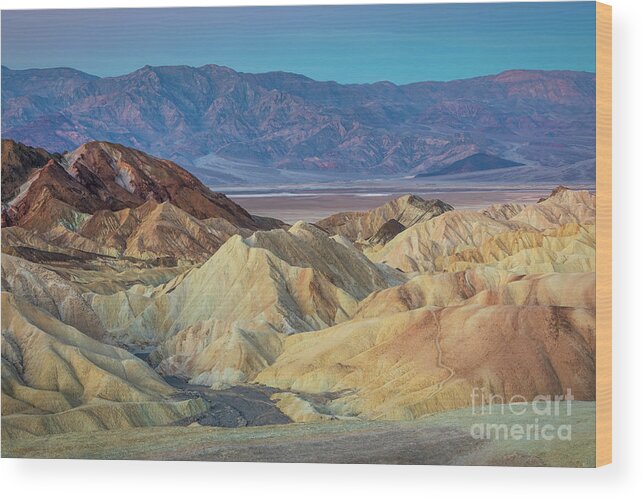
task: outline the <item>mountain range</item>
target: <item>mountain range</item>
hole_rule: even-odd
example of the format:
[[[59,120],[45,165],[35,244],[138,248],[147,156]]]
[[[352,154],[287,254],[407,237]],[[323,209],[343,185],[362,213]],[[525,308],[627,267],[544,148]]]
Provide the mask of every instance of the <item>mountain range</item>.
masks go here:
[[[497,159],[501,167],[521,163],[520,177],[592,181],[595,177],[595,74],[582,72],[515,70],[489,76],[446,82],[347,84],[316,81],[298,74],[279,72],[256,74],[238,72],[223,66],[209,65],[196,68],[186,66],[144,67],[126,75],[101,78],[68,68],[13,70],[2,66],[2,136],[60,153],[74,149],[89,141],[116,142],[179,163],[207,183],[244,182],[243,171],[250,168],[306,171],[326,175],[384,175],[476,172],[478,163],[470,159],[462,169],[449,170],[451,164],[481,154]],[[493,169],[493,162],[483,161],[481,170]]]

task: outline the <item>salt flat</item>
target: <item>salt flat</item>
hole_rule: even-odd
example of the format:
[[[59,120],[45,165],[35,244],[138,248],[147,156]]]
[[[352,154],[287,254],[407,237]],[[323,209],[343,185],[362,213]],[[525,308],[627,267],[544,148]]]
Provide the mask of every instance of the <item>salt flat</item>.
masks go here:
[[[510,185],[439,183],[416,179],[385,179],[381,181],[355,181],[344,183],[304,184],[297,186],[263,185],[259,186],[225,187],[219,189],[253,214],[276,218],[291,224],[299,220],[313,222],[338,212],[371,210],[407,193],[411,192],[426,199],[436,198],[450,204],[456,209],[479,209],[496,203],[533,203],[548,195],[555,186],[550,184],[531,186]]]

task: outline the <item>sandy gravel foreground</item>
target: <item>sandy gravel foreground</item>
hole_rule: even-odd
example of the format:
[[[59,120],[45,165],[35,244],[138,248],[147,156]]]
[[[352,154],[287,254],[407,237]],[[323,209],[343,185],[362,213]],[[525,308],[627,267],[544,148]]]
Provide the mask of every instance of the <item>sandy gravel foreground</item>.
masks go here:
[[[505,411],[505,415],[473,415],[470,408],[446,412],[412,421],[349,421],[312,424],[293,424],[227,429],[197,426],[183,427],[159,427],[89,433],[74,433],[2,443],[2,457],[153,460],[246,461],[399,464],[439,464],[527,466],[562,466],[591,467],[595,465],[595,403],[574,401],[569,417],[564,410],[560,415],[542,416],[529,411],[525,415],[517,416]],[[557,429],[561,424],[571,427],[571,440],[558,440],[475,439],[471,434],[472,425],[500,424],[524,426],[537,421],[541,428],[548,423]]]

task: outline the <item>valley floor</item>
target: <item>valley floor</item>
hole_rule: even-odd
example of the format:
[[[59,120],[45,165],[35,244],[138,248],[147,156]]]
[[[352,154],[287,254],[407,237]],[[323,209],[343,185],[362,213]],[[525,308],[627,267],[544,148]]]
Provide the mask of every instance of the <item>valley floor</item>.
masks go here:
[[[479,209],[495,203],[534,203],[549,194],[554,186],[549,184],[533,186],[495,186],[446,184],[442,185],[414,179],[397,179],[351,185],[336,185],[330,184],[290,186],[255,186],[231,187],[222,189],[232,199],[254,214],[281,219],[288,223],[294,223],[299,220],[313,222],[338,212],[371,210],[400,196],[410,192],[425,198],[438,198],[458,209]],[[588,186],[576,186],[582,188]]]
[[[173,397],[182,400],[199,397],[207,402],[208,409],[205,413],[185,419],[176,424],[187,425],[195,422],[203,426],[232,428],[248,426],[260,426],[290,423],[291,419],[278,409],[275,401],[271,400],[270,396],[280,391],[266,386],[255,384],[240,385],[221,390],[214,390],[202,385],[192,385],[176,377],[168,376],[164,381],[180,391]]]
[[[535,415],[531,409],[523,415],[515,415],[505,406],[493,406],[493,415],[472,414],[471,408],[443,412],[411,421],[340,421],[312,424],[288,424],[225,429],[193,425],[188,427],[166,426],[86,433],[76,433],[2,442],[2,457],[152,460],[179,460],[403,464],[537,466],[591,467],[595,465],[595,402],[574,401],[569,415],[562,409],[559,416]],[[568,425],[571,431],[569,440],[554,439],[549,441],[505,438],[501,429],[498,439],[495,426],[482,438],[473,438],[472,432],[479,436],[479,429],[495,424],[512,428],[515,424],[523,428],[535,422],[541,429],[549,424],[556,428]]]

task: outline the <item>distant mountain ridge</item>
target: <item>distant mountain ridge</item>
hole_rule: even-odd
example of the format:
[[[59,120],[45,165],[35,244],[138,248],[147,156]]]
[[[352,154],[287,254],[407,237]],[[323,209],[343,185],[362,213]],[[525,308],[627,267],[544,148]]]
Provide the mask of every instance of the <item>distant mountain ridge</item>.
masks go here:
[[[417,177],[423,177],[464,173],[468,173],[488,170],[509,168],[517,166],[522,166],[522,163],[515,162],[484,153],[477,153],[457,161],[445,167],[432,171],[418,174]]]
[[[384,174],[432,172],[476,153],[491,154],[556,174],[559,168],[592,160],[595,156],[595,74],[570,71],[509,71],[496,75],[444,82],[348,84],[316,81],[301,75],[282,72],[255,74],[238,72],[223,66],[208,65],[196,68],[185,66],[144,67],[124,76],[99,78],[70,68],[15,70],[2,66],[2,136],[57,152],[74,149],[83,143],[95,140],[121,143],[182,164],[207,181],[209,164],[199,164],[199,158],[210,157],[212,162],[231,161],[269,167],[327,172],[355,172]],[[593,169],[586,166],[577,173],[586,179],[593,179]]]

